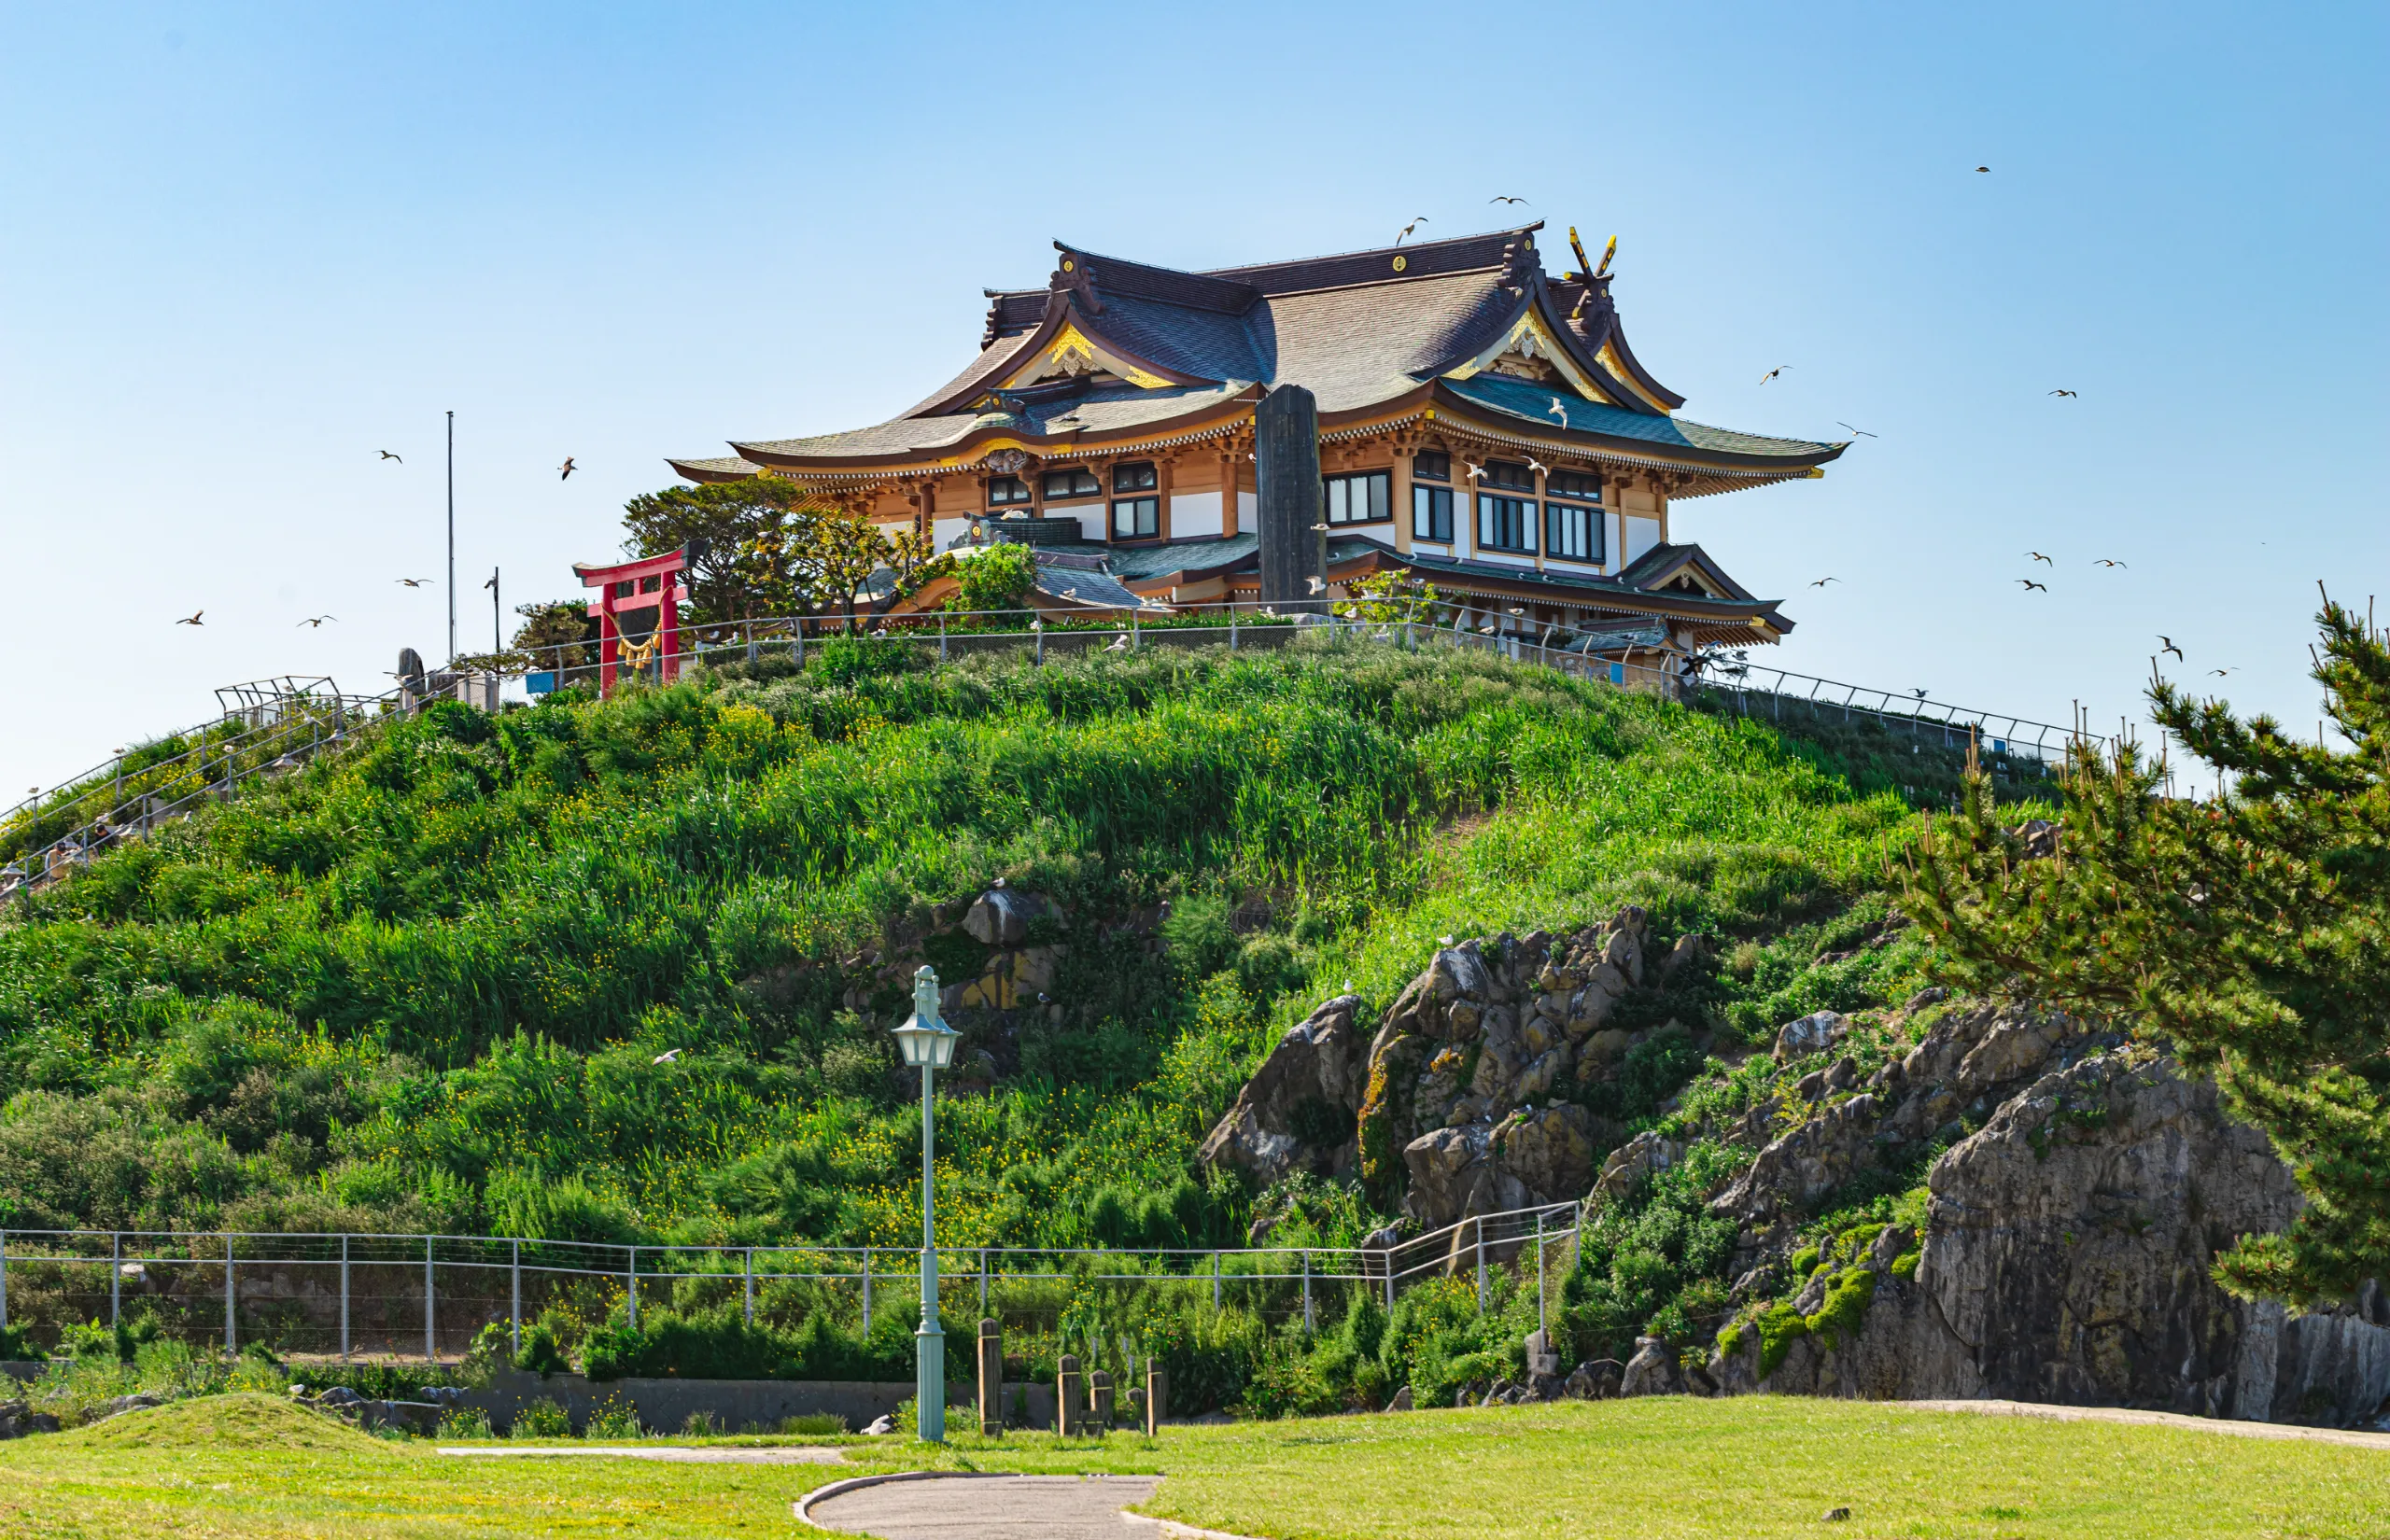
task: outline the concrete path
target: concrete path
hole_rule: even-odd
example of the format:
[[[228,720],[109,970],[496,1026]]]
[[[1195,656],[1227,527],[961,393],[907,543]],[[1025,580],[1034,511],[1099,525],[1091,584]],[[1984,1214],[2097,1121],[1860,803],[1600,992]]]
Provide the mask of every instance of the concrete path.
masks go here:
[[[819,1490],[795,1505],[797,1518],[818,1528],[848,1533],[867,1533],[883,1540],[1239,1540],[1233,1536],[1123,1513],[1124,1506],[1148,1500],[1160,1481],[1159,1477],[986,1476],[960,1477],[918,1473],[893,1477],[865,1477]]]
[[[553,1458],[608,1457],[668,1463],[779,1465],[843,1463],[843,1454],[838,1448],[813,1446],[757,1447],[616,1447],[605,1446],[507,1448],[499,1446],[447,1446],[436,1448],[440,1455],[489,1458]]]
[[[2162,1426],[2251,1438],[2305,1440],[2390,1451],[2390,1434],[2208,1418],[2128,1408],[2055,1405],[2000,1400],[1919,1400],[1879,1403],[1895,1408],[2034,1418],[2064,1421],[2099,1421],[2135,1425]]]

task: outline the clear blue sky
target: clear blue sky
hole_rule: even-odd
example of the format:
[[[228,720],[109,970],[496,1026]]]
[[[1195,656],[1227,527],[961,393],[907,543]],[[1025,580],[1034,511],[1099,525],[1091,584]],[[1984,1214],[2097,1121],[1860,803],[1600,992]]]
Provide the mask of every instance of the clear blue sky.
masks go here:
[[[2130,713],[2161,630],[2239,704],[2312,723],[2317,692],[2301,675],[2317,578],[2360,600],[2384,582],[2384,7],[1648,7],[1269,6],[6,6],[0,26],[0,505],[12,604],[0,790],[17,793],[204,713],[215,685],[277,673],[325,673],[375,690],[401,644],[440,651],[447,596],[393,580],[442,576],[441,413],[456,410],[464,637],[486,639],[491,566],[513,600],[573,593],[569,563],[614,553],[622,499],[669,480],[663,456],[876,422],[949,375],[977,346],[985,286],[1042,284],[1053,237],[1160,263],[1209,266],[1385,245],[1415,215],[1439,237],[1497,225],[1496,193],[1620,245],[1615,293],[1639,355],[1703,422],[1808,437],[1872,430],[1822,481],[1680,504],[1674,526],[1797,620],[1784,666],[2062,721],[2076,697],[2102,722]]]

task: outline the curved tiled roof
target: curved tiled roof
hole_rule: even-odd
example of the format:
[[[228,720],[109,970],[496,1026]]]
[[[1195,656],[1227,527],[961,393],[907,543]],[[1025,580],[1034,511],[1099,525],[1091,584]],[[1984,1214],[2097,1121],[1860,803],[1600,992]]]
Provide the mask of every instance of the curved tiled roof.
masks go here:
[[[1835,457],[1846,445],[1754,435],[1682,419],[1638,413],[1587,400],[1569,390],[1502,375],[1481,374],[1467,380],[1448,382],[1447,389],[1480,405],[1557,431],[1562,422],[1550,409],[1557,398],[1567,413],[1567,429],[1667,448],[1757,462],[1794,460],[1807,464]]]

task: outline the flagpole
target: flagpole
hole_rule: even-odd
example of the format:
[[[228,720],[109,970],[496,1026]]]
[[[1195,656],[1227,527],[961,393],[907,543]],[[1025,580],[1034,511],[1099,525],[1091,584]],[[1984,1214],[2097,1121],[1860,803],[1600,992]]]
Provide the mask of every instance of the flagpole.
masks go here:
[[[447,426],[447,581],[448,602],[448,658],[452,665],[457,654],[457,616],[456,592],[455,502],[454,488],[454,411],[446,413]]]

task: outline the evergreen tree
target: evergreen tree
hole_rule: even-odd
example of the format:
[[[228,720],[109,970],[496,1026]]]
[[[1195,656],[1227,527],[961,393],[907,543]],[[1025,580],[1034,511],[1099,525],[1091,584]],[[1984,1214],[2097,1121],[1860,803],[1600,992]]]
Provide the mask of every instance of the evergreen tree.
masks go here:
[[[2232,1111],[2266,1131],[2309,1201],[2286,1233],[2247,1237],[2216,1260],[2215,1278],[2233,1292],[2309,1304],[2343,1298],[2368,1277],[2390,1278],[2390,645],[2369,621],[2326,598],[2313,675],[2348,749],[2307,743],[2267,716],[2238,718],[2225,701],[2200,698],[2160,678],[2147,691],[2156,721],[2215,773],[2219,795],[2204,802],[2166,797],[2164,763],[2126,744],[2103,757],[2078,744],[2063,778],[2065,809],[2049,859],[2032,859],[2032,833],[2000,828],[1989,779],[1972,765],[1959,808],[1932,826],[1911,875],[1911,911],[1941,942],[1953,982],[1983,991],[2023,994],[2116,1022],[2172,1047],[2188,1069],[2213,1074]]]

